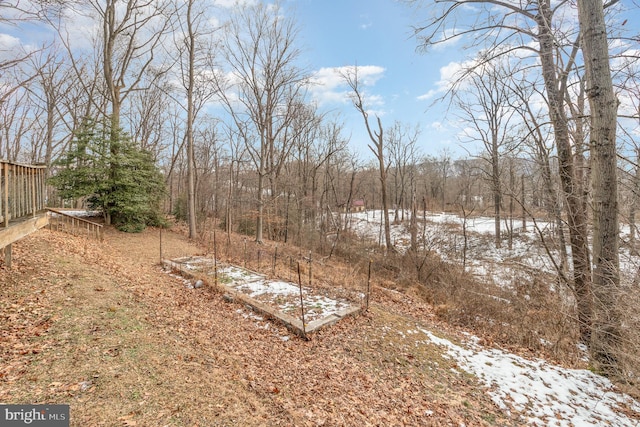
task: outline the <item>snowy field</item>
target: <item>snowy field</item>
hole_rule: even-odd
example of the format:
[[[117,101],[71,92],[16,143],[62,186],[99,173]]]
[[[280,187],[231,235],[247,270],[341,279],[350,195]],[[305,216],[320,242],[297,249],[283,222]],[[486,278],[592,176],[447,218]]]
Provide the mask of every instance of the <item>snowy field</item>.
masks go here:
[[[238,266],[230,265],[222,265],[217,270],[217,278],[219,283],[243,293],[256,300],[265,303],[281,312],[302,320],[301,299],[304,306],[305,323],[331,316],[351,307],[351,303],[343,299],[333,298],[320,294],[316,291],[289,281],[272,280],[261,274]],[[175,268],[182,271],[191,272],[202,272],[210,276],[214,275],[214,263],[212,258],[198,257],[186,257],[173,260]],[[193,289],[196,284],[193,280],[185,279],[170,272],[175,277],[180,277],[187,288]]]
[[[467,231],[466,270],[482,280],[490,280],[501,286],[510,287],[514,279],[522,274],[522,270],[550,272],[554,271],[553,265],[544,249],[538,243],[538,234],[530,220],[526,225],[526,231],[522,231],[522,222],[514,221],[515,234],[512,249],[508,249],[504,224],[502,226],[504,240],[501,248],[496,248],[493,239],[495,227],[493,217],[473,217],[467,219],[465,226]],[[438,254],[445,260],[462,264],[464,247],[463,218],[456,215],[441,213],[429,213],[425,216],[419,215],[418,239],[420,246]],[[383,211],[376,210],[350,214],[346,219],[350,229],[362,238],[384,243],[384,238],[381,220]],[[391,224],[391,237],[395,247],[401,250],[407,249],[410,241],[410,235],[407,229],[410,213],[406,212],[405,217],[405,224]],[[537,227],[545,233],[549,230],[550,224],[545,222],[537,222]],[[389,217],[393,222],[393,214]]]
[[[494,218],[488,217],[471,217],[466,220],[467,237],[466,269],[479,279],[485,281],[489,280],[500,286],[508,288],[524,273],[542,272],[555,274],[555,267],[544,247],[540,242],[539,234],[543,233],[548,241],[552,240],[553,224],[543,221],[532,222],[529,218],[523,231],[521,219],[513,219],[514,235],[511,249],[508,248],[505,221],[501,224],[503,236],[501,248],[496,248],[493,237],[495,230]],[[463,226],[464,220],[457,215],[427,212],[427,216],[418,214],[418,237],[420,247],[428,249],[438,254],[445,260],[462,264],[464,243]],[[384,234],[381,209],[343,215],[342,221],[347,223],[349,228],[361,238],[384,243]],[[410,213],[405,211],[405,222],[401,224],[393,224],[394,215],[390,210],[391,230],[391,239],[397,249],[405,250],[409,247],[410,237],[408,226]],[[640,259],[631,255],[624,246],[620,251],[620,265],[623,282],[631,283],[640,270]],[[621,238],[625,239],[629,233],[629,227],[621,224]],[[557,261],[561,256],[555,250],[549,250]],[[571,248],[567,245],[567,252],[571,253]]]
[[[417,328],[397,333],[415,336],[417,345],[431,343],[441,346],[448,356],[456,360],[460,368],[477,377],[485,384],[495,404],[507,412],[515,410],[525,415],[527,425],[542,426],[640,426],[640,404],[631,397],[617,391],[610,381],[587,370],[567,369],[539,359],[530,360],[504,351],[480,346],[473,336],[461,346],[437,337],[428,330]],[[490,217],[467,218],[466,226],[469,237],[467,259],[468,270],[480,278],[493,280],[498,285],[509,287],[523,270],[555,271],[549,257],[538,242],[538,235],[530,221],[527,225],[527,231],[518,230],[511,250],[507,249],[506,238],[501,249],[496,249],[493,240],[495,221]],[[418,232],[421,243],[447,260],[461,262],[462,230],[463,219],[455,215],[434,213],[418,219],[427,225]],[[382,211],[368,211],[352,214],[344,219],[359,237],[383,243]],[[408,248],[410,237],[405,225],[391,225],[392,240],[399,250]],[[637,271],[634,260],[622,251],[622,270]],[[546,231],[551,224],[538,221],[537,226]],[[514,228],[521,227],[521,222],[514,220]],[[410,218],[405,213],[405,223]]]
[[[640,404],[629,396],[615,391],[610,381],[587,370],[568,369],[555,366],[541,359],[530,360],[496,349],[486,349],[477,344],[477,340],[473,337],[463,346],[456,345],[447,340],[435,336],[429,331],[418,328],[412,333],[426,335],[429,341],[446,349],[448,357],[454,358],[463,370],[476,376],[486,385],[495,404],[508,413],[513,409],[525,415],[527,424],[538,426],[640,426]],[[636,419],[625,415],[629,410],[635,412]]]

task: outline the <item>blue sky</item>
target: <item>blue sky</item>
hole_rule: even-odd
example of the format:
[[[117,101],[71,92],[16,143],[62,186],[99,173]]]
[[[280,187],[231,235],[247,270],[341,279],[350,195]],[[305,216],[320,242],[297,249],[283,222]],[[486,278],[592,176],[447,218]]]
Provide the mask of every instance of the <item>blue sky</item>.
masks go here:
[[[321,109],[336,114],[344,124],[345,136],[350,136],[351,147],[365,158],[372,157],[366,146],[369,142],[362,118],[347,98],[348,86],[332,71],[336,67],[359,65],[365,83],[371,83],[364,88],[369,108],[382,119],[383,126],[391,127],[396,120],[411,126],[420,124],[422,131],[420,144],[423,152],[435,155],[445,147],[457,147],[450,134],[438,132],[437,125],[443,121],[443,111],[439,108],[427,111],[431,101],[419,100],[419,96],[432,91],[440,76],[439,69],[449,61],[461,58],[459,52],[434,51],[428,54],[416,53],[417,42],[412,36],[411,26],[419,21],[412,16],[412,8],[394,0],[286,0],[281,3],[284,13],[294,17],[300,30],[298,44],[302,51],[301,60],[323,82],[322,88],[312,92]],[[14,43],[40,45],[53,36],[51,30],[23,22],[18,28],[0,24],[0,32],[10,36],[4,39],[0,36],[0,46],[11,48]],[[74,24],[71,29],[74,33],[91,31],[91,23],[82,21]],[[234,7],[235,0],[210,0],[224,8]],[[83,38],[72,38],[75,46],[82,42]]]
[[[431,101],[419,101],[418,97],[432,89],[439,76],[439,68],[448,60],[454,59],[454,55],[441,52],[425,55],[416,53],[416,41],[412,38],[411,25],[417,22],[412,16],[412,9],[394,0],[286,0],[281,4],[285,13],[295,18],[300,31],[297,42],[302,51],[301,59],[311,73],[316,73],[323,83],[321,90],[315,90],[313,94],[321,109],[336,114],[345,125],[345,136],[351,136],[351,146],[365,157],[371,156],[365,144],[369,143],[362,118],[347,98],[348,89],[332,68],[357,65],[362,68],[360,75],[370,84],[364,88],[370,108],[381,117],[384,127],[391,127],[396,119],[412,126],[420,123],[423,130],[421,146],[425,152],[435,153],[452,141],[434,136],[432,123],[441,121],[441,112],[425,113]],[[12,55],[22,43],[26,50],[32,50],[49,42],[55,35],[49,27],[22,21],[17,27],[0,23],[0,55]],[[89,43],[89,38],[75,37],[80,33],[91,33],[93,24],[85,20],[73,23],[71,27],[73,43],[76,47],[84,42]],[[234,7],[235,0],[210,0],[215,4],[225,7]]]
[[[325,79],[324,91],[317,94],[321,107],[338,110],[347,130],[351,135],[351,146],[365,156],[369,155],[366,145],[368,140],[362,119],[345,97],[347,87],[331,80],[329,68],[357,65],[366,71],[372,82],[364,89],[372,101],[370,108],[379,114],[385,127],[391,127],[396,120],[411,125],[420,124],[422,131],[419,143],[422,153],[438,156],[445,150],[457,157],[476,153],[477,149],[466,144],[462,146],[458,138],[464,124],[456,121],[455,114],[447,113],[447,102],[434,102],[442,93],[443,83],[471,53],[461,48],[464,39],[431,49],[428,53],[416,52],[417,42],[412,36],[412,26],[418,25],[428,17],[429,9],[414,10],[401,1],[393,0],[288,0],[283,5],[297,17],[300,27],[300,41],[305,50],[305,58],[312,69]],[[631,0],[621,0],[613,14],[613,21],[636,37],[640,32],[640,15],[637,5]],[[575,27],[578,23],[574,5],[568,8],[566,25]],[[464,11],[473,20],[475,4]],[[638,42],[627,51],[638,56]],[[625,110],[626,100],[622,99],[621,111]],[[640,137],[640,129],[635,129],[636,134]]]
[[[397,120],[408,126],[419,125],[422,131],[419,141],[421,153],[438,156],[446,149],[455,157],[467,155],[467,151],[476,151],[467,145],[462,148],[457,136],[464,124],[456,123],[454,113],[447,114],[447,103],[433,103],[442,92],[444,82],[471,53],[460,48],[464,40],[431,49],[428,53],[417,52],[417,42],[412,33],[412,26],[422,23],[431,9],[424,8],[416,10],[397,0],[283,0],[282,5],[284,13],[296,19],[300,32],[297,42],[302,51],[302,62],[320,83],[311,91],[321,110],[337,115],[344,124],[345,136],[350,136],[351,147],[365,158],[373,157],[366,147],[369,141],[362,118],[348,99],[349,88],[334,70],[338,68],[356,65],[360,68],[360,75],[365,83],[364,90],[368,108],[380,117],[385,128],[390,128]],[[20,42],[40,45],[51,36],[50,31],[35,31],[38,27],[24,24],[20,27],[11,27],[0,24],[0,54],[12,52]],[[633,34],[640,33],[640,14],[633,0],[622,0],[614,18]],[[234,7],[235,0],[209,0],[223,7]],[[90,32],[86,22],[74,23],[75,31]],[[463,11],[470,17],[474,17],[470,6]],[[640,56],[636,41],[633,51]],[[268,2],[272,0],[246,0]]]
[[[457,151],[457,147],[450,133],[438,130],[444,114],[443,108],[431,107],[431,100],[419,100],[420,96],[432,91],[440,77],[440,68],[453,60],[460,60],[463,56],[458,52],[433,51],[426,54],[416,52],[417,42],[412,36],[411,26],[419,22],[413,15],[413,10],[407,6],[393,0],[296,0],[284,4],[297,18],[300,28],[300,41],[310,68],[316,71],[328,68],[359,65],[376,83],[365,88],[371,100],[370,108],[380,115],[384,127],[391,127],[396,120],[412,126],[419,124],[422,130],[420,145],[423,153],[436,155],[446,147]],[[339,111],[347,132],[351,133],[351,144],[354,149],[368,156],[366,145],[368,141],[362,118],[343,95],[348,88],[337,81],[331,86],[335,92],[333,97],[323,94],[319,99],[321,107]]]

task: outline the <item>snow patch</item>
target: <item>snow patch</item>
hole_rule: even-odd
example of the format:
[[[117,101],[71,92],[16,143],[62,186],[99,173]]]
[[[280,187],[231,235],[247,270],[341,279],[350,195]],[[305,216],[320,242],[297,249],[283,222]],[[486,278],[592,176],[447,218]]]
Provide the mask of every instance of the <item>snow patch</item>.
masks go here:
[[[640,420],[630,418],[619,412],[619,408],[626,407],[640,414],[640,404],[628,395],[616,392],[613,385],[610,381],[587,370],[561,368],[540,359],[531,360],[496,349],[486,349],[471,341],[466,343],[467,348],[456,345],[450,341],[436,336],[428,330],[418,328],[433,343],[447,349],[447,355],[457,361],[459,366],[465,371],[475,375],[490,388],[490,394],[495,404],[508,413],[513,409],[523,414],[528,424],[537,425],[569,427],[574,426],[640,426]]]

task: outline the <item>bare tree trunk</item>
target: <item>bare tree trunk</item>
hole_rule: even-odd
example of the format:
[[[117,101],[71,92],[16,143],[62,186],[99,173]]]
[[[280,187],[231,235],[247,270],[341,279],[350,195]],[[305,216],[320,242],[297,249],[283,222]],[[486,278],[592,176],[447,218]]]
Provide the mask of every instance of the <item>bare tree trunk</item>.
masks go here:
[[[256,230],[256,234],[255,241],[258,243],[263,243],[263,228],[264,206],[264,199],[263,195],[264,187],[264,178],[263,167],[261,166],[258,174],[257,197],[257,207]]]
[[[415,184],[412,178],[411,195],[410,234],[410,251],[414,254],[416,254],[418,249],[417,228],[417,206],[416,191]]]
[[[613,88],[609,62],[608,42],[602,0],[578,0],[579,19],[582,35],[583,51],[587,81],[587,91],[591,112],[591,130],[590,137],[591,159],[591,178],[593,193],[593,251],[594,263],[593,288],[595,305],[591,346],[591,355],[592,363],[597,370],[611,376],[621,376],[620,357],[621,334],[620,327],[620,315],[618,311],[619,263],[617,182],[616,169],[616,132],[618,103]]]
[[[385,240],[387,251],[394,251],[393,245],[391,240],[390,229],[389,211],[387,191],[387,173],[384,158],[383,135],[383,131],[380,118],[377,118],[379,132],[378,134],[378,140],[376,144],[376,152],[374,153],[378,159],[379,163],[379,170],[381,186],[382,207],[383,211]]]
[[[354,97],[353,101],[356,108],[362,116],[365,122],[366,129],[372,144],[367,145],[377,158],[379,169],[379,177],[381,185],[382,211],[383,209],[384,229],[385,243],[387,251],[391,252],[395,251],[391,238],[390,231],[389,211],[387,192],[387,171],[385,163],[384,142],[383,128],[380,118],[377,116],[377,130],[372,130],[370,124],[368,114],[365,108],[359,87],[358,74],[357,66],[352,75],[344,75],[343,77],[353,91]]]
[[[526,202],[525,191],[525,176],[521,174],[521,201],[522,227],[522,231],[525,232],[527,231],[526,220],[526,205],[525,200]]]
[[[187,208],[188,214],[189,238],[194,239],[197,235],[196,206],[195,164],[194,149],[193,127],[194,123],[194,87],[195,47],[196,38],[191,17],[191,13],[194,0],[189,0],[187,7],[187,25],[188,33],[186,41],[188,45],[188,55],[187,100],[187,118],[186,129],[187,151],[187,173],[188,187],[187,192],[188,196],[187,200],[188,204]]]
[[[513,163],[513,159],[509,158],[509,184],[510,188],[509,193],[509,214],[508,247],[509,251],[513,249],[514,220],[514,195],[516,184],[514,168]]]
[[[637,256],[636,243],[636,214],[638,206],[640,191],[640,148],[636,148],[636,162],[631,180],[631,200],[629,204],[629,242],[633,254]]]
[[[578,318],[581,340],[584,344],[589,344],[591,340],[592,302],[591,273],[587,235],[586,216],[581,204],[579,191],[574,170],[574,163],[568,129],[568,121],[563,108],[562,94],[564,90],[560,88],[561,82],[558,78],[554,58],[555,47],[553,34],[550,27],[552,12],[549,0],[540,0],[539,5],[539,13],[537,17],[541,65],[548,101],[550,118],[553,126],[559,161],[559,170],[561,183],[565,198],[570,239],[572,250],[574,282],[574,292],[576,297],[578,310]]]
[[[491,175],[494,204],[494,212],[495,244],[496,248],[501,248],[501,215],[502,193],[500,179],[498,152],[497,146],[494,146],[491,157],[492,175]]]
[[[234,176],[233,165],[234,161],[233,158],[230,162],[229,171],[229,180],[227,192],[227,198],[225,208],[225,230],[227,234],[227,240],[229,244],[231,241],[232,222],[231,213],[231,203],[233,184]]]

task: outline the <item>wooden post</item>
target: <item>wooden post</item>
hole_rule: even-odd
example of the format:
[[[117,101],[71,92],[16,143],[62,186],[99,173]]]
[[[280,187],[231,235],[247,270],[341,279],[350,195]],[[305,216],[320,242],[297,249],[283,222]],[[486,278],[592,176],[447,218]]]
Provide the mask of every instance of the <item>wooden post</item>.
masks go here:
[[[29,173],[31,183],[32,203],[32,217],[36,217],[37,208],[36,199],[36,184],[35,186],[36,176],[37,170],[32,170],[30,174]]]
[[[367,286],[365,304],[365,311],[368,311],[369,307],[370,295],[371,273],[372,259],[369,260],[368,273]]]
[[[309,287],[312,287],[312,253],[310,249],[309,254],[309,271],[308,275],[309,283]]]
[[[5,162],[4,167],[4,204],[5,208],[4,221],[4,226],[8,228],[9,222],[9,196],[8,198],[9,192],[9,164]]]
[[[289,281],[292,281],[291,276],[293,269],[293,260],[291,256],[289,256]]]
[[[217,287],[218,284],[218,278],[217,257],[217,247],[216,230],[214,226],[213,233],[213,248],[214,268],[214,282]]]
[[[5,254],[5,264],[7,268],[7,269],[11,269],[12,265],[12,244],[8,244],[10,245],[5,246],[4,250]]]
[[[300,266],[300,262],[298,262],[297,267],[300,296],[301,312],[301,316],[303,333],[303,337],[307,340],[306,332],[305,315],[304,310],[303,291],[301,279]]]
[[[272,270],[272,276],[275,276],[276,265],[277,261],[277,256],[278,246],[276,243],[275,247],[273,259]]]
[[[159,245],[160,255],[160,262],[162,265],[163,256],[162,239],[162,232],[163,228],[161,224],[160,229],[160,233],[159,237],[160,241]]]

